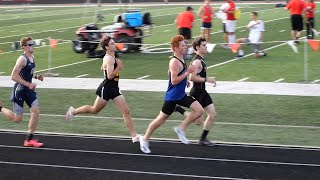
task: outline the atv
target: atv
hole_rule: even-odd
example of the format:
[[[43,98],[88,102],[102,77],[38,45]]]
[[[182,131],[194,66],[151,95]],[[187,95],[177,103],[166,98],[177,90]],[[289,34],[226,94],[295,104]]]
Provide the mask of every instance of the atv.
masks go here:
[[[76,32],[77,38],[73,42],[73,50],[77,53],[83,53],[87,51],[88,57],[92,57],[103,56],[105,52],[97,51],[96,50],[99,44],[100,40],[103,36],[109,36],[113,38],[116,43],[123,43],[124,47],[118,50],[118,52],[123,53],[128,53],[134,51],[140,51],[142,46],[143,38],[151,34],[144,35],[143,30],[152,25],[151,20],[150,13],[145,13],[142,17],[142,13],[139,11],[128,11],[120,16],[115,16],[115,22],[114,24],[103,27],[99,30],[96,24],[89,24],[79,28]]]

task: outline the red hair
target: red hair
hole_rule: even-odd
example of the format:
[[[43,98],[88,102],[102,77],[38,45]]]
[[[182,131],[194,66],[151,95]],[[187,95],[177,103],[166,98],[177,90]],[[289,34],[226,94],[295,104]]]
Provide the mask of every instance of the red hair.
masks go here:
[[[175,47],[179,47],[179,43],[182,41],[184,41],[184,37],[181,35],[177,35],[171,39],[171,47],[173,51]]]
[[[27,42],[32,40],[32,37],[28,36],[30,37],[25,37],[21,38],[20,42],[20,46],[23,47],[23,46],[27,46]]]

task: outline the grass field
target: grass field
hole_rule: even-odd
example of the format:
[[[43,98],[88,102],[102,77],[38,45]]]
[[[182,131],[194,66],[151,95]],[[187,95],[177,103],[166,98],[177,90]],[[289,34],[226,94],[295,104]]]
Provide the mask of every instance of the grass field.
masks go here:
[[[319,137],[320,132],[319,111],[319,97],[274,96],[270,95],[245,95],[213,94],[215,104],[219,115],[218,122],[214,128],[211,139],[222,141],[227,141],[320,146]],[[101,65],[101,59],[88,59],[85,54],[77,54],[72,51],[70,40],[74,40],[76,29],[83,24],[92,22],[95,7],[84,8],[80,7],[32,7],[16,9],[1,9],[0,20],[0,49],[5,52],[0,53],[0,75],[9,76],[17,58],[23,52],[19,51],[12,52],[10,48],[12,42],[17,41],[23,36],[31,35],[35,39],[41,39],[49,37],[60,39],[58,47],[52,50],[52,71],[63,77],[74,77],[87,74],[86,78],[102,78],[102,73],[99,69]],[[237,24],[237,37],[247,37],[247,32],[244,27],[249,21],[249,13],[257,10],[261,19],[265,21],[265,39],[266,43],[261,46],[265,49],[269,48],[267,57],[259,59],[250,56],[234,62],[217,66],[218,64],[232,59],[235,55],[229,50],[225,50],[218,45],[214,51],[207,56],[207,65],[216,67],[208,69],[209,76],[215,76],[218,81],[235,81],[248,77],[247,81],[258,82],[273,82],[283,77],[283,82],[296,83],[304,80],[304,45],[298,45],[300,53],[296,54],[285,44],[278,47],[274,47],[290,39],[290,33],[289,14],[281,8],[274,8],[273,4],[262,5],[254,4],[241,4],[242,15]],[[41,116],[40,131],[118,135],[128,135],[118,111],[112,105],[96,117],[76,118],[74,122],[70,123],[65,122],[62,116],[70,105],[76,106],[91,103],[95,97],[94,91],[78,90],[58,90],[38,89],[41,106],[41,113],[48,114]],[[134,79],[148,75],[147,79],[167,79],[168,57],[171,53],[157,54],[130,53],[121,55],[125,68],[121,73],[121,78]],[[134,7],[151,13],[154,26],[152,32],[153,36],[144,39],[145,44],[160,44],[167,43],[178,32],[173,22],[177,14],[184,10],[185,6],[158,6],[154,5],[149,7]],[[163,93],[149,92],[124,92],[134,118],[139,118],[134,121],[139,132],[144,132],[149,122],[157,115],[162,104]],[[320,68],[319,53],[308,48],[308,70],[309,81],[320,80]],[[99,27],[111,24],[115,15],[122,12],[124,8],[102,6],[98,7],[99,13],[105,16],[104,22],[99,23]],[[45,72],[48,66],[48,46],[42,46],[36,48],[37,71]],[[179,123],[175,121],[169,121],[155,133],[155,137],[172,138],[177,138],[171,128]],[[10,129],[25,130],[27,126],[27,119],[20,124],[16,124],[6,121],[1,115],[0,120],[0,129]],[[214,43],[222,43],[221,22],[215,18],[213,22],[212,39]],[[8,107],[11,88],[1,88],[1,99]],[[188,132],[188,137],[195,139],[200,135],[201,128],[193,125]],[[193,36],[197,36],[200,32],[200,22],[197,18],[196,25],[193,29]],[[170,119],[180,121],[183,117],[175,115]],[[250,54],[250,48],[245,46],[245,52]],[[319,18],[316,18],[316,25],[320,23]],[[215,10],[220,5],[214,5]],[[195,11],[200,6],[194,6]]]

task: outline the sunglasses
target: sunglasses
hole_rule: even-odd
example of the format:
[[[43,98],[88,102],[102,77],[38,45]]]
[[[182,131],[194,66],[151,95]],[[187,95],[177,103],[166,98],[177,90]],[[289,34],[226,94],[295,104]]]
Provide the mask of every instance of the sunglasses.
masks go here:
[[[31,44],[27,44],[27,46],[34,46],[33,42],[32,44],[30,43]]]

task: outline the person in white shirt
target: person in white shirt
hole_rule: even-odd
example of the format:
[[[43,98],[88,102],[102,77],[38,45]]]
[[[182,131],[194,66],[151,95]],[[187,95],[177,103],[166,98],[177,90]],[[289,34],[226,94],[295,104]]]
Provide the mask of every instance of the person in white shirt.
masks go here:
[[[266,53],[260,50],[260,42],[262,41],[263,37],[263,33],[265,30],[263,21],[258,19],[258,14],[257,12],[253,12],[249,15],[251,16],[251,20],[247,26],[247,27],[249,30],[249,37],[247,38],[243,38],[237,39],[236,43],[243,43],[247,44],[252,46],[253,51],[256,55],[257,58],[264,56],[266,56]],[[237,52],[240,54],[236,57],[240,57],[239,58],[244,56],[244,52],[241,48],[241,44],[240,44],[239,51]]]
[[[228,42],[228,33],[226,29],[226,24],[227,16],[225,12],[223,10],[227,8],[228,7],[228,3],[224,3],[219,9],[218,13],[216,13],[216,15],[220,20],[221,18],[222,24],[222,29],[224,34],[223,39],[224,37],[224,43],[227,43],[221,46],[225,47],[223,48],[229,49]]]
[[[237,9],[236,5],[234,1],[235,0],[225,0],[227,5],[222,11],[226,13],[227,18],[226,19],[226,30],[228,34],[228,43],[235,43],[236,41],[236,33],[235,35],[236,29],[236,24],[237,20],[235,14],[235,13]]]

